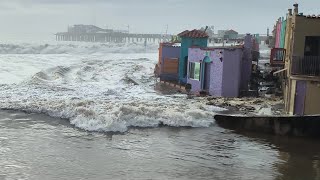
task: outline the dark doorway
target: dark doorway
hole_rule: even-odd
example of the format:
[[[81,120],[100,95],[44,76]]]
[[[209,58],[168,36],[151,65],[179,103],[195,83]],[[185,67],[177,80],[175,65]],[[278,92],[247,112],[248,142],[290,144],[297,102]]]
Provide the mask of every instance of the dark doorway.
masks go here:
[[[319,44],[320,46],[320,37],[316,36],[307,36],[305,40],[305,47],[304,56],[320,56],[320,49],[318,48],[320,48]]]
[[[184,61],[184,66],[183,77],[185,78],[187,76],[188,66],[188,56],[185,56]]]
[[[211,71],[210,73],[211,68],[210,67],[210,63],[205,63],[205,65],[204,72],[205,70],[204,77],[204,84],[203,89],[207,91],[209,91],[210,83],[210,75]]]
[[[305,47],[304,56],[302,60],[300,62],[301,73],[305,74],[303,75],[315,76],[319,76],[320,68],[320,36],[307,36],[305,40]]]

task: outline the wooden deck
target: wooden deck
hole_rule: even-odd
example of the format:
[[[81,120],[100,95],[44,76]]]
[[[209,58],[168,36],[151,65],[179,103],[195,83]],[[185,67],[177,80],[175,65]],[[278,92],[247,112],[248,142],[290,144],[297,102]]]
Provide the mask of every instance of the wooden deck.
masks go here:
[[[175,82],[164,81],[160,81],[160,83],[174,88],[179,90],[183,93],[187,93],[184,85],[179,84]]]

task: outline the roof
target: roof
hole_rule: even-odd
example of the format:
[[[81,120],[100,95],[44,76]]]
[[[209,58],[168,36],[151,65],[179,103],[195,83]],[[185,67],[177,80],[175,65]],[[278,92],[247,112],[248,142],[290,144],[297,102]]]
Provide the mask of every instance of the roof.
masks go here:
[[[217,46],[213,47],[199,48],[202,50],[211,51],[219,49],[231,50],[238,49],[242,49],[243,47],[243,45],[237,45],[233,46]]]
[[[181,47],[181,43],[172,43],[168,42],[159,43],[163,46],[168,47]]]
[[[320,19],[320,15],[314,15],[316,14],[310,15],[304,15],[301,13],[296,16],[298,16],[312,19]]]
[[[238,32],[236,32],[236,31],[231,29],[231,30],[226,31],[225,34],[238,34]]]
[[[222,50],[233,50],[238,49],[242,49],[245,47],[242,45],[235,45],[233,46],[219,46],[207,47],[203,47],[193,46],[189,48],[194,49],[200,49],[206,51]]]
[[[194,29],[194,30],[191,31],[187,30],[184,31],[178,34],[178,36],[182,37],[197,38],[208,38],[209,36],[205,31],[199,30]]]

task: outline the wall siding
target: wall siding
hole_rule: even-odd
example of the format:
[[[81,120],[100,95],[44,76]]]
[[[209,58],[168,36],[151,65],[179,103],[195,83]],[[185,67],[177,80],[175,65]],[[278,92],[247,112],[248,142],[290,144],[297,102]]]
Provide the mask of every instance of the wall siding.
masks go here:
[[[294,110],[294,114],[297,115],[304,115],[305,95],[306,97],[306,81],[297,81],[296,86],[295,100],[294,104],[295,104]]]
[[[240,86],[241,76],[241,72],[242,62],[241,64],[242,58],[242,49],[235,49],[233,50],[225,50],[224,52],[224,56],[225,54],[223,61],[224,66],[223,67],[223,73],[222,92],[222,96],[225,97],[237,97],[239,96]]]
[[[319,36],[320,34],[320,23],[319,19],[315,18],[315,19],[306,18],[298,16],[296,16],[295,21],[296,21],[295,26],[294,36],[294,40],[293,55],[296,56],[304,56],[305,41],[305,37],[308,36]]]
[[[178,78],[178,66],[176,72],[177,73],[167,73],[173,70],[168,70],[170,71],[164,69],[165,67],[164,59],[172,59],[174,63],[176,61],[172,58],[179,58],[180,56],[180,47],[164,46],[160,49],[162,49],[162,52],[160,56],[159,56],[161,59],[161,64],[160,75],[161,73],[160,79],[163,80],[177,80]]]
[[[224,56],[224,50],[220,49],[217,49],[212,52],[210,57],[212,60],[211,67],[210,72],[211,70],[210,83],[209,94],[213,96],[220,97],[222,96],[222,91],[223,73],[224,61],[223,61],[225,57]],[[219,55],[218,57],[218,53],[221,51],[222,53],[222,63],[221,61]]]
[[[311,81],[308,81],[306,91],[305,108],[305,115],[320,115],[320,82],[316,83],[317,82],[311,83]]]
[[[206,64],[210,66],[210,73],[211,71],[210,78],[210,83],[209,94],[215,96],[222,96],[222,80],[223,66],[223,62],[221,62],[219,58],[218,53],[224,50],[218,49],[215,50],[211,51],[210,56],[211,61],[212,59],[212,63],[208,64]],[[202,61],[205,57],[206,53],[206,51],[199,48],[191,48],[190,47],[188,56],[189,58],[189,62],[198,62]],[[199,81],[188,78],[186,81],[192,85],[192,92],[196,93],[200,91],[201,91],[201,82]],[[189,78],[189,73],[188,76]]]

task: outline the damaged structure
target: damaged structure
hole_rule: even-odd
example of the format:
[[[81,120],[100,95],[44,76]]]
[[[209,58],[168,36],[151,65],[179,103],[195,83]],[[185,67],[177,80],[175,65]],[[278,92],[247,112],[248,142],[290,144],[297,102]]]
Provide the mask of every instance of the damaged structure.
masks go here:
[[[180,85],[185,85],[190,87],[191,94],[205,94],[217,97],[240,97],[241,92],[248,91],[248,87],[250,80],[253,56],[254,52],[259,52],[259,47],[256,42],[256,38],[249,34],[246,35],[241,45],[220,47],[208,47],[208,37],[209,37],[205,31],[197,30],[188,31],[187,30],[177,35],[181,38],[181,44],[173,42],[171,43],[160,43],[159,52],[159,60],[155,70],[156,75],[159,77],[161,81],[172,81]]]
[[[247,35],[245,39],[244,45],[239,46],[227,47],[207,47],[209,48],[193,47],[189,48],[188,59],[188,64],[187,83],[191,84],[192,86],[191,92],[196,93],[204,92],[205,93],[217,97],[239,97],[241,91],[248,91],[248,85],[250,81],[252,61],[252,56],[251,52],[253,47],[252,35]]]
[[[279,61],[283,61],[283,68],[274,74],[282,74],[285,109],[286,113],[293,115],[313,115],[320,114],[320,15],[304,15],[303,13],[299,13],[298,8],[298,4],[294,4],[294,10],[289,9],[286,20],[280,18],[278,21],[274,31],[275,33],[275,50],[273,49],[271,54]],[[282,48],[282,53],[277,53],[277,48]]]

